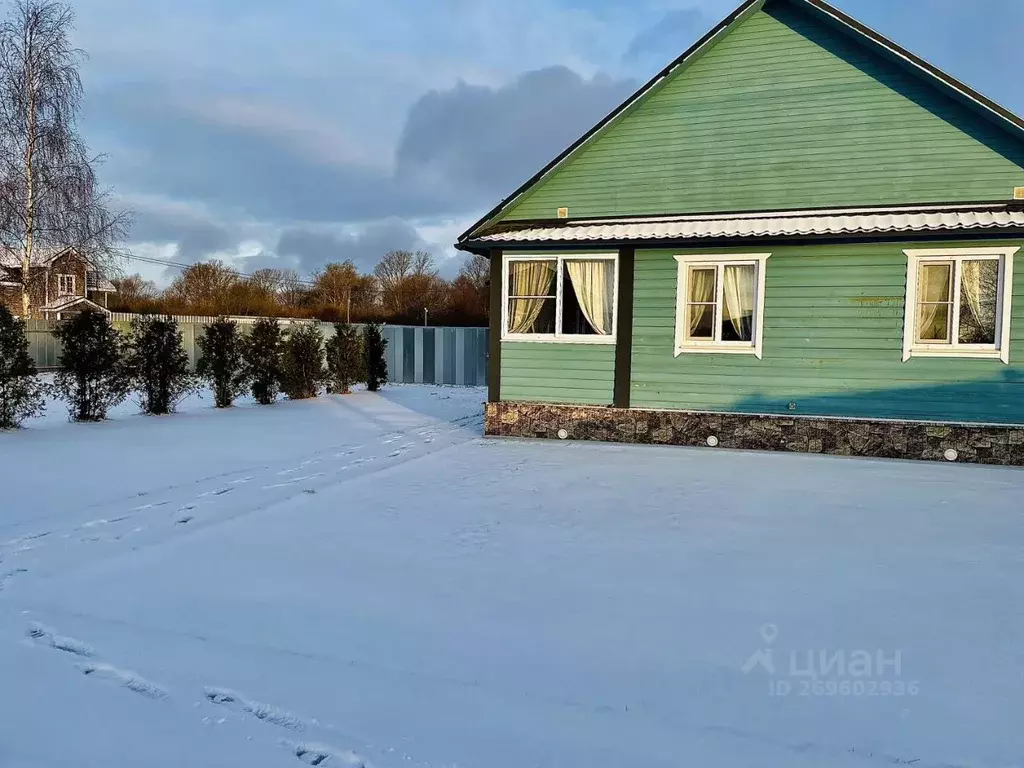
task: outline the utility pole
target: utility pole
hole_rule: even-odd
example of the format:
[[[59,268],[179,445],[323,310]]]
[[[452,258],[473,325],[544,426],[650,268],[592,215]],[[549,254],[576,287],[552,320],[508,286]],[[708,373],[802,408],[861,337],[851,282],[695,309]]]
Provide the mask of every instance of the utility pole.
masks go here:
[[[346,323],[351,323],[351,287],[350,287],[347,294],[347,302]]]

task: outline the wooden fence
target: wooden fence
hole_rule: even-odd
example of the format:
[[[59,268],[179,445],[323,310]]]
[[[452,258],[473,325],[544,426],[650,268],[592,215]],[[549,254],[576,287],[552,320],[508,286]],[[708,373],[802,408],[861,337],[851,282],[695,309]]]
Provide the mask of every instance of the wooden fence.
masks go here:
[[[382,329],[387,343],[388,380],[397,383],[422,383],[477,386],[486,385],[488,360],[488,328],[421,327],[385,325]],[[56,322],[48,320],[28,320],[27,325],[30,353],[40,371],[59,368],[60,344],[52,334]],[[190,364],[194,367],[198,353],[197,339],[202,335],[204,326],[217,318],[183,317],[177,318]],[[305,320],[286,320],[282,325],[315,323],[326,340],[334,335],[334,325]],[[116,327],[127,331],[132,316],[115,313],[112,318]],[[254,318],[233,318],[243,325],[254,323]]]

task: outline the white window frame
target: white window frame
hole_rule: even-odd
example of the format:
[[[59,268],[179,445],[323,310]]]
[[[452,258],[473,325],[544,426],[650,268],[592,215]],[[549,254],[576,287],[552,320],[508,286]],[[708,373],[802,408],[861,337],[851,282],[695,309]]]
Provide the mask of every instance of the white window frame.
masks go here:
[[[617,337],[619,286],[619,264],[618,253],[604,253],[545,254],[516,255],[502,254],[502,327],[501,340],[511,342],[568,343],[610,345],[616,344]],[[564,261],[597,261],[609,260],[614,262],[614,274],[615,288],[613,294],[612,333],[607,336],[595,334],[565,334],[561,333],[563,304]],[[555,302],[555,334],[513,334],[508,331],[509,290],[509,268],[512,262],[533,261],[556,262]]]
[[[907,260],[907,284],[905,304],[903,361],[907,362],[912,357],[967,358],[997,359],[1009,365],[1013,277],[1013,258],[1020,247],[977,247],[965,248],[904,249]],[[1000,285],[996,314],[996,343],[991,345],[963,344],[959,342],[960,286],[962,262],[971,260],[998,260]],[[917,323],[918,287],[921,265],[931,263],[950,263],[954,265],[952,279],[953,300],[952,343],[937,341],[923,342],[917,340]]]
[[[73,296],[77,295],[76,286],[76,275],[61,273],[57,275],[58,280],[57,291],[59,296]],[[66,279],[70,281],[70,290],[68,291],[63,289],[63,284]]]
[[[675,357],[685,353],[742,354],[754,355],[761,360],[763,356],[763,338],[766,265],[771,253],[750,253],[746,254],[682,254],[674,257],[678,264],[677,283]],[[738,266],[755,265],[757,284],[753,317],[752,341],[748,342],[740,341],[720,341],[723,308],[724,272],[725,266]],[[696,340],[688,338],[686,310],[689,291],[689,275],[692,268],[713,268],[717,269],[714,325],[716,340]]]

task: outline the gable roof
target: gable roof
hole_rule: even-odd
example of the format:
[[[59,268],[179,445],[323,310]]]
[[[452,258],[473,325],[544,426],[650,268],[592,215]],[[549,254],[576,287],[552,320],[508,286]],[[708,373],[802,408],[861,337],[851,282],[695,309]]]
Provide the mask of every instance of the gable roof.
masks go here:
[[[109,310],[99,305],[83,296],[70,296],[56,299],[45,305],[40,308],[44,313],[49,314],[61,312],[80,304],[88,305],[89,309],[107,314],[111,314]]]
[[[460,235],[457,247],[462,248],[489,223],[547,177],[590,141],[684,65],[699,57],[712,47],[737,25],[767,5],[788,2],[808,10],[818,18],[867,44],[875,50],[930,83],[935,87],[1024,142],[1024,120],[1007,109],[822,0],[746,0],[721,22],[662,70],[569,147]]]
[[[33,253],[31,267],[45,267],[62,256],[76,254],[73,248],[49,248],[47,249],[36,249]],[[0,250],[0,267],[11,269],[21,268],[21,254],[4,248]],[[78,254],[81,260],[91,265],[88,259]]]

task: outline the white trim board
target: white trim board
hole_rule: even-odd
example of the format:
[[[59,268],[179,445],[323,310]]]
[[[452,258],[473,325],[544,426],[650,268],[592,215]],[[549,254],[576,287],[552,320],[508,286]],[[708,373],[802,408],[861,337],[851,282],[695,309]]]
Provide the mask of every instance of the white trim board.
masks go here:
[[[763,335],[767,261],[771,253],[735,254],[682,254],[674,257],[677,262],[676,314],[675,329],[674,356],[678,357],[683,353],[714,354],[752,354],[759,359],[763,359]],[[752,264],[756,266],[757,285],[753,318],[752,342],[696,342],[688,340],[685,326],[689,271],[691,267],[708,265],[722,267],[731,264]],[[720,325],[722,281],[719,276],[716,303],[715,326]]]
[[[973,247],[966,248],[903,249],[907,259],[907,268],[902,361],[907,362],[912,357],[997,359],[1008,365],[1010,361],[1010,336],[1012,312],[1013,274],[1013,258],[1020,247]],[[1000,288],[998,293],[996,345],[961,345],[957,339],[960,298],[956,290],[959,284],[956,277],[960,270],[960,261],[999,259]],[[952,343],[922,343],[917,341],[916,319],[918,298],[918,283],[921,264],[929,262],[954,262],[953,297]]]
[[[502,254],[502,279],[501,283],[502,297],[501,342],[589,344],[594,345],[615,345],[617,341],[619,288],[619,253],[605,251],[592,253],[550,254]],[[596,260],[612,260],[614,264],[614,281],[612,323],[611,334],[607,336],[587,334],[560,334],[563,303],[563,262],[568,261],[594,261]],[[509,287],[508,282],[509,264],[516,261],[556,261],[555,306],[556,319],[555,334],[509,334],[508,329]]]

